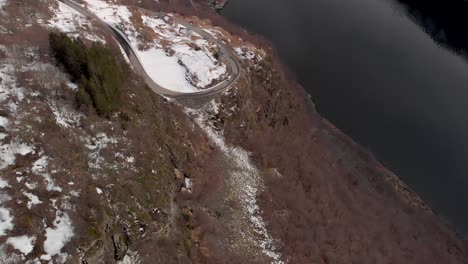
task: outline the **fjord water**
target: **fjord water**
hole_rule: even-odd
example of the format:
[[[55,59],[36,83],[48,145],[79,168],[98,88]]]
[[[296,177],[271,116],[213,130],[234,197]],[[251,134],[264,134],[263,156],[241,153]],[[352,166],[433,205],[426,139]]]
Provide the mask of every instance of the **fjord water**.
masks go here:
[[[446,217],[466,234],[468,229],[468,65],[465,60],[447,49],[439,46],[419,27],[406,17],[403,8],[395,2],[381,0],[231,0],[222,13],[226,18],[250,31],[264,36],[273,42],[283,62],[297,74],[298,81],[311,94],[319,112],[355,140],[369,149],[388,167],[400,177],[438,213]]]

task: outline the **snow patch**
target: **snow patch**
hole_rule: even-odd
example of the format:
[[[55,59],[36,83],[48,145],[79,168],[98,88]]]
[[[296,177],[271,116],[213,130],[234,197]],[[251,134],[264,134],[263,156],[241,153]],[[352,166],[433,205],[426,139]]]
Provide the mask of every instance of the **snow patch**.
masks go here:
[[[0,178],[0,188],[3,188],[10,187],[10,186],[7,181],[4,180]]]
[[[14,225],[13,224],[13,217],[8,209],[1,207],[0,208],[0,236],[2,236],[6,235],[6,232],[13,229]]]
[[[62,188],[55,185],[55,183],[46,169],[49,163],[49,158],[46,156],[42,156],[42,157],[35,161],[34,163],[31,171],[35,174],[43,177],[46,184],[46,187],[47,191],[56,191],[61,192]]]
[[[130,18],[132,14],[126,6],[116,5],[112,5],[104,1],[98,0],[85,0],[87,3],[87,8],[101,19],[107,23],[116,25],[125,23],[130,24]]]
[[[78,91],[79,86],[77,84],[73,83],[70,81],[69,82],[68,80],[67,85],[72,91]]]
[[[192,193],[192,182],[190,178],[186,177],[185,177],[184,181],[185,189],[188,193]]]
[[[9,124],[9,120],[6,117],[0,116],[0,127],[2,127],[6,129],[7,128]]]
[[[35,183],[33,183],[25,182],[25,186],[29,189],[31,190],[37,188],[37,184]]]
[[[24,143],[20,143],[17,141],[12,141],[11,143],[2,145],[0,147],[0,170],[5,168],[11,165],[14,165],[16,161],[16,155],[21,155],[23,156],[30,153],[34,153],[34,148]]]
[[[117,264],[140,264],[141,262],[141,260],[138,254],[138,252],[130,250],[128,250],[126,255],[124,256],[123,260],[117,262]]]
[[[241,204],[253,230],[257,236],[248,238],[259,247],[263,254],[271,258],[273,264],[285,264],[281,259],[281,254],[277,252],[276,242],[271,236],[268,231],[264,220],[261,215],[261,211],[257,203],[257,196],[263,187],[263,183],[260,177],[260,173],[250,159],[248,152],[243,149],[238,147],[230,146],[225,142],[222,131],[218,133],[210,124],[211,117],[203,110],[210,112],[220,109],[214,101],[207,105],[205,109],[197,110],[186,109],[186,113],[194,117],[194,121],[202,128],[211,140],[231,160],[230,178],[233,182],[237,199]],[[248,233],[243,234],[248,236]]]
[[[76,127],[80,125],[80,121],[83,116],[83,115],[71,109],[66,105],[62,105],[58,107],[56,102],[52,100],[48,100],[48,104],[55,118],[57,124],[65,128],[74,127]]]
[[[14,74],[15,71],[13,65],[9,64],[0,65],[0,104],[6,105],[6,109],[13,115],[17,114],[18,103],[22,101],[25,97],[25,91],[21,88],[17,87],[16,78]],[[0,170],[16,163],[16,155],[25,155],[34,152],[34,148],[25,143],[21,142],[16,138],[14,138],[7,144],[0,145]],[[0,125],[5,131],[1,137],[3,141],[12,131],[11,125],[15,125],[6,117],[0,115]]]
[[[44,242],[44,250],[47,254],[41,256],[41,260],[50,260],[54,256],[60,254],[62,249],[65,245],[74,235],[73,230],[72,224],[68,214],[64,213],[60,211],[57,211],[55,219],[53,223],[54,227],[52,228],[46,228],[46,239]]]
[[[178,58],[174,56],[167,56],[165,51],[161,49],[157,49],[153,48],[146,51],[138,51],[140,60],[151,79],[158,84],[167,89],[183,93],[192,93],[198,90],[190,84],[186,77],[186,71],[178,62]]]
[[[11,64],[0,64],[0,103],[6,104],[8,109],[10,113],[15,114],[17,111],[18,105],[25,97],[25,89],[17,87],[17,79],[16,79],[14,66]],[[8,125],[8,123],[1,125],[3,126]],[[2,123],[6,121],[3,119]]]
[[[105,149],[109,144],[117,144],[117,139],[110,137],[109,137],[104,133],[98,133],[96,136],[90,139],[88,138],[84,139],[87,141],[84,145],[91,151],[88,155],[89,160],[88,164],[90,168],[97,169],[101,168],[101,167],[105,160],[100,154],[101,150]]]
[[[121,52],[123,57],[124,57],[124,59],[130,67],[133,67],[129,58],[127,54],[124,50],[122,46],[119,44],[118,46]],[[117,41],[116,39],[115,41]]]
[[[237,47],[233,49],[239,57],[244,60],[248,60],[250,61],[256,58],[256,54],[255,53],[251,51],[246,48]]]
[[[175,45],[171,48],[176,51],[176,55],[179,61],[185,66],[187,71],[186,75],[186,79],[190,80],[191,84],[195,84],[196,87],[200,89],[204,88],[210,85],[214,81],[219,79],[225,77],[227,72],[225,67],[219,67],[218,64],[219,62],[212,57],[209,52],[202,49],[198,50],[195,50],[190,47],[186,45]]]
[[[24,257],[20,255],[14,253],[7,249],[7,247],[5,244],[1,244],[3,245],[0,245],[0,263],[5,264],[13,264],[24,263]],[[29,262],[26,264],[38,264],[33,262],[29,263]]]
[[[2,7],[6,6],[7,2],[7,0],[0,0],[0,8],[4,8]]]
[[[22,235],[24,236],[12,237],[8,238],[6,242],[25,255],[29,254],[33,250],[36,238],[37,237],[33,236],[30,237],[26,235]]]
[[[48,21],[48,26],[55,28],[57,28],[71,37],[83,37],[89,40],[94,41],[105,43],[104,39],[96,35],[88,33],[89,28],[92,28],[90,21],[84,16],[72,8],[61,2],[57,2],[59,3],[58,10],[55,11],[55,16]]]
[[[31,209],[33,205],[41,204],[43,202],[39,200],[38,196],[35,195],[30,193],[24,192],[22,193],[27,197],[28,197],[29,200],[27,204],[28,209]]]

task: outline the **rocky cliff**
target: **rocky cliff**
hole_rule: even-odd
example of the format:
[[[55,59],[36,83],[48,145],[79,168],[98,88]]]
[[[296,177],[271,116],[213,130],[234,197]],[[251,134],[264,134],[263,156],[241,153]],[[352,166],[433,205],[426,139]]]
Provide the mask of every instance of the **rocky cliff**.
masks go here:
[[[200,11],[198,17],[181,7],[141,0],[138,6],[155,11],[171,11],[170,17],[188,20],[222,40],[232,51],[242,68],[241,76],[228,90],[199,107],[189,107],[176,100],[160,96],[147,87],[144,79],[134,71],[116,41],[105,26],[78,14],[54,1],[2,0],[0,7],[0,263],[466,263],[468,252],[466,243],[391,172],[386,169],[369,153],[319,115],[302,88],[289,79],[268,46],[231,25],[223,28],[221,19]],[[77,103],[77,96],[86,86],[72,78],[51,52],[48,35],[51,31],[63,31],[71,37],[80,37],[88,48],[99,42],[112,52],[125,77],[122,82],[118,107],[106,116],[100,115],[95,104]],[[164,17],[157,19],[133,6],[133,1],[86,0],[79,3],[113,22],[142,45],[138,47],[143,53],[152,49],[164,49],[168,65],[181,49],[187,57],[211,47],[196,37],[183,38]],[[173,49],[183,44],[192,48]]]

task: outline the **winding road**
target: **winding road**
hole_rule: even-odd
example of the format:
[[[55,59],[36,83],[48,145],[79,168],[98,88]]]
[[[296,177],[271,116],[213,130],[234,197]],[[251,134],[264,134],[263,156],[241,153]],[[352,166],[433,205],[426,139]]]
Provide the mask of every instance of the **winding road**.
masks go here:
[[[135,71],[144,79],[147,84],[154,92],[166,97],[171,98],[189,107],[198,107],[208,102],[229,88],[240,76],[240,66],[231,50],[225,46],[222,42],[212,35],[200,28],[195,26],[188,22],[181,19],[174,19],[175,23],[185,26],[209,41],[217,44],[221,57],[223,57],[227,64],[227,69],[230,74],[224,80],[213,86],[203,90],[191,93],[183,93],[171,90],[156,83],[148,74],[140,60],[136,48],[132,46],[125,34],[120,30],[114,26],[109,24],[102,20],[96,15],[80,5],[70,0],[58,0],[78,12],[84,16],[95,20],[109,29],[127,55]],[[152,11],[144,10],[153,13]]]

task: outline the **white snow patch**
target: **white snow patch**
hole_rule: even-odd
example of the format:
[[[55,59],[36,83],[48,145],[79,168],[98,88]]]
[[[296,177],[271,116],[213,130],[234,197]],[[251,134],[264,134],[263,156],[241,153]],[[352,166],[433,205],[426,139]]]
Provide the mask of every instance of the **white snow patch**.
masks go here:
[[[3,188],[10,187],[10,186],[7,181],[4,180],[0,178],[0,188]]]
[[[0,116],[0,126],[4,128],[7,128],[9,124],[9,121],[6,117]]]
[[[263,184],[260,177],[260,173],[250,159],[248,152],[241,148],[227,145],[223,137],[222,132],[218,132],[209,125],[210,118],[203,110],[194,110],[186,109],[186,112],[194,117],[195,122],[201,127],[212,141],[224,152],[227,157],[231,158],[232,166],[231,175],[232,179],[238,187],[236,191],[237,196],[247,215],[252,228],[259,238],[251,237],[250,240],[255,242],[260,248],[263,253],[272,259],[272,263],[277,264],[285,264],[281,259],[281,254],[277,252],[277,248],[276,243],[267,230],[265,222],[262,218],[260,209],[257,203],[257,196],[261,190]],[[211,105],[208,105],[206,110],[213,111],[213,108],[219,109],[213,101]]]
[[[219,79],[225,76],[226,72],[226,68],[219,66],[217,61],[211,56],[209,52],[202,49],[197,51],[186,45],[175,45],[171,47],[176,51],[177,57],[183,64],[187,69],[186,78],[192,81],[191,83],[195,84],[197,88],[204,88],[210,85],[214,81]]]
[[[51,176],[47,171],[46,169],[48,165],[50,159],[46,156],[42,156],[42,157],[35,161],[34,163],[31,171],[35,174],[43,177],[46,184],[46,187],[47,191],[56,191],[61,192],[62,188],[55,185],[55,184]]]
[[[72,37],[79,37],[80,35],[85,38],[92,41],[97,41],[102,43],[106,43],[104,39],[94,34],[90,34],[88,31],[92,26],[89,20],[84,16],[72,8],[61,2],[57,2],[59,3],[58,10],[55,11],[55,16],[48,21],[48,25],[51,27],[56,28]]]
[[[6,6],[7,2],[7,0],[0,0],[0,8],[4,8],[2,7]]]
[[[0,16],[1,16],[5,14],[7,13],[2,9],[7,5],[7,0],[0,0]],[[2,33],[4,33],[0,31],[0,35]],[[2,29],[1,26],[0,29]]]
[[[14,225],[13,224],[13,217],[8,209],[1,207],[0,208],[0,236],[2,236],[6,235],[6,232],[13,229]]]
[[[24,143],[20,143],[17,141],[13,141],[8,144],[1,145],[0,148],[0,170],[5,168],[11,165],[14,165],[16,161],[16,155],[21,155],[23,156],[30,153],[34,153],[34,148]]]
[[[124,59],[130,67],[133,67],[127,54],[123,48],[119,43],[118,46],[121,52],[123,57],[124,57]],[[117,43],[117,40],[116,41]]]
[[[73,230],[72,224],[68,214],[64,213],[60,211],[57,211],[55,219],[53,223],[54,227],[52,228],[46,228],[46,239],[44,242],[44,250],[47,254],[41,256],[41,259],[46,260],[50,260],[53,256],[61,253],[61,250],[65,245],[74,235]]]
[[[68,87],[73,91],[77,91],[79,87],[78,85],[69,81],[67,84]]]
[[[65,128],[72,127],[76,127],[80,125],[80,121],[83,115],[73,110],[67,105],[62,105],[58,107],[56,102],[52,100],[48,100],[48,104],[50,108],[54,115],[57,124]]]
[[[104,1],[98,0],[85,0],[87,3],[87,8],[101,19],[107,23],[116,25],[124,23],[130,24],[130,18],[132,14],[126,6],[118,5],[112,5]]]
[[[9,64],[2,64],[0,67],[0,103],[6,105],[11,114],[16,114],[19,102],[21,102],[25,97],[25,92],[22,88],[18,88],[16,82],[16,78],[14,74],[15,71],[13,65]],[[25,155],[34,152],[34,148],[25,143],[21,142],[16,138],[14,138],[7,144],[0,145],[0,170],[16,163],[16,155]],[[3,127],[6,131],[6,133],[2,133],[2,140],[6,138],[10,134],[12,129],[11,127],[12,123],[6,117],[0,116],[0,127]]]
[[[252,60],[256,58],[256,54],[252,51],[246,48],[236,47],[234,50],[238,56],[242,59],[247,60]]]
[[[97,169],[101,168],[101,166],[105,161],[104,156],[103,158],[100,154],[101,150],[105,149],[109,144],[117,144],[117,139],[108,136],[104,133],[98,133],[96,136],[90,139],[88,138],[84,139],[87,141],[84,145],[91,151],[88,155],[89,160],[88,164],[90,168]]]
[[[76,28],[87,22],[85,22],[86,18],[72,8],[61,2],[58,2],[59,5],[54,17],[48,22],[49,26],[57,28],[66,33],[71,32],[75,33],[79,30]]]
[[[124,256],[123,260],[117,262],[117,264],[140,264],[141,262],[141,260],[138,254],[138,252],[130,250],[128,250],[126,255]]]
[[[187,191],[187,192],[191,193],[192,191],[192,182],[190,178],[186,177],[185,176],[184,184],[185,182],[185,187]]]
[[[13,64],[0,64],[0,103],[6,104],[9,111],[13,114],[17,112],[18,104],[20,102],[25,98],[25,90],[21,88],[17,87],[16,77],[14,73],[15,71]],[[0,124],[5,127],[10,123],[4,117],[0,120]]]
[[[39,200],[38,196],[35,195],[30,193],[24,192],[22,193],[27,197],[28,197],[29,200],[27,205],[28,209],[31,209],[33,205],[41,204],[43,202]]]
[[[99,194],[103,194],[103,192],[100,188],[96,187],[96,192]]]
[[[41,157],[33,163],[32,172],[36,174],[41,174],[46,172],[46,168],[48,165],[48,158],[47,156],[43,156]]]
[[[185,77],[186,73],[185,69],[178,63],[178,58],[175,56],[167,56],[164,50],[153,48],[146,51],[139,51],[139,57],[147,72],[149,77],[155,82],[165,88],[171,90],[183,93],[190,93],[198,91],[195,87],[191,85]]]
[[[7,201],[11,200],[11,198],[8,194],[4,192],[0,192],[0,204],[1,204]]]
[[[5,244],[1,244],[3,245],[0,245],[0,263],[5,264],[13,264],[24,263],[24,257],[18,254],[16,254],[7,249],[7,247]],[[28,262],[26,263],[29,264],[36,264],[38,263]]]
[[[12,237],[8,238],[6,242],[25,255],[29,254],[33,250],[36,238],[37,237],[33,236],[30,237],[26,235],[22,235],[24,236]]]
[[[50,199],[50,200],[52,203],[52,207],[56,210],[58,210],[56,203],[57,203],[57,199]]]
[[[37,184],[35,183],[33,183],[25,182],[25,186],[29,189],[31,190],[37,188]]]

